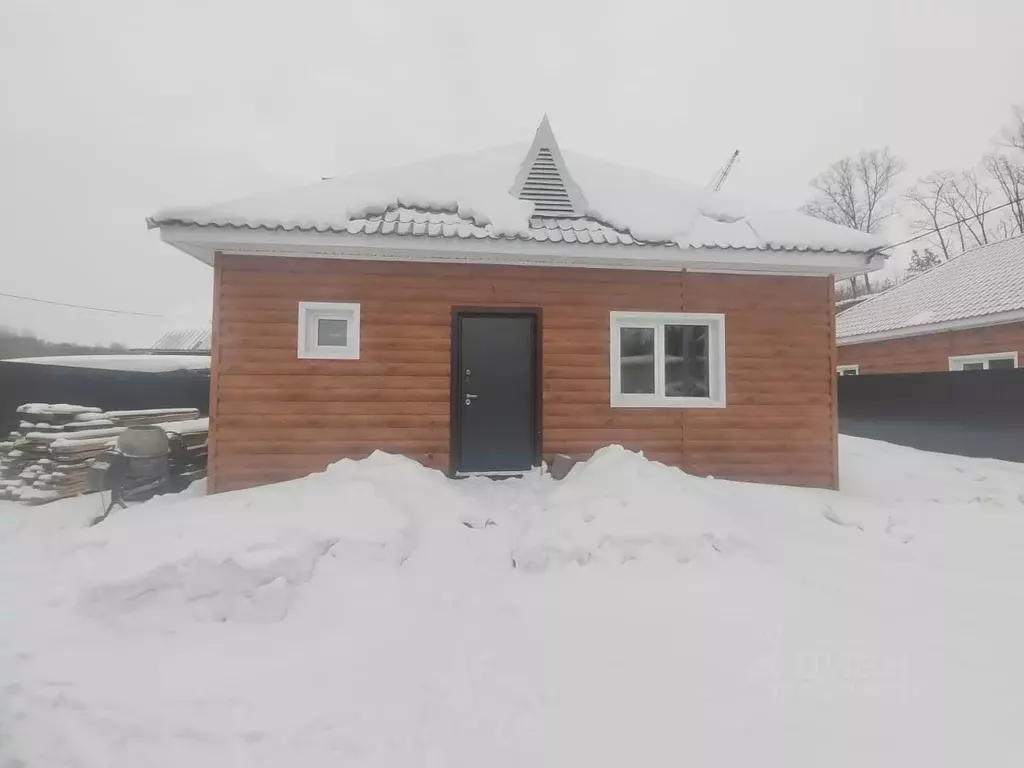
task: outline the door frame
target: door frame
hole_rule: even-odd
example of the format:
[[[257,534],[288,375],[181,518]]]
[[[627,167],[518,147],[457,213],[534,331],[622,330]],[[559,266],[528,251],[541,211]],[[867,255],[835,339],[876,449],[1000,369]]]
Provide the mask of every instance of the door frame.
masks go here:
[[[457,477],[459,456],[461,451],[461,386],[462,355],[460,318],[466,316],[489,316],[528,317],[533,320],[533,332],[531,362],[533,366],[531,427],[532,443],[532,464],[535,468],[541,464],[543,397],[542,349],[542,309],[537,307],[497,306],[451,306],[450,395],[449,477]]]

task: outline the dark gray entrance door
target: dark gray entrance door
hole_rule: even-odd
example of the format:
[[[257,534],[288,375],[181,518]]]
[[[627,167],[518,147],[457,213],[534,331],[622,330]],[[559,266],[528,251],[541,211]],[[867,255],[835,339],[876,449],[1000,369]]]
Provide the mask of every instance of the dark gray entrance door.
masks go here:
[[[460,312],[456,314],[454,346],[456,356],[455,377],[452,389],[455,421],[453,453],[455,473],[486,472],[517,472],[529,469],[537,463],[536,394],[536,314],[501,314]]]

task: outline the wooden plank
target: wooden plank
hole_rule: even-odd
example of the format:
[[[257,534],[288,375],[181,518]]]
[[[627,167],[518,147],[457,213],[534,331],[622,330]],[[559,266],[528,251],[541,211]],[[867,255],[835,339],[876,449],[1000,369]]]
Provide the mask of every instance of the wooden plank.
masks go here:
[[[545,426],[544,433],[546,439],[553,442],[562,442],[591,441],[607,444],[625,441],[643,441],[650,440],[655,442],[680,440],[679,425],[653,426],[649,425],[631,428],[620,426],[587,427]]]
[[[404,454],[425,454],[448,451],[448,440],[408,440],[387,441],[373,440],[300,440],[271,442],[266,440],[230,441],[230,456],[221,458],[219,467],[228,462],[234,467],[268,466],[273,467],[305,466],[313,462],[322,461],[329,463],[344,457],[367,456],[377,450]]]
[[[227,255],[224,267],[233,277],[242,273],[254,271],[269,274],[302,273],[332,276],[372,275],[405,278],[419,276],[435,279],[457,278],[471,276],[483,280],[521,279],[543,281],[587,283],[597,285],[624,282],[659,285],[666,280],[680,280],[678,273],[623,270],[586,270],[564,267],[542,267],[370,261],[355,261],[316,259],[282,259],[267,256]]]
[[[342,406],[354,407],[359,403],[421,403],[428,405],[438,402],[450,403],[450,392],[447,386],[442,389],[393,389],[345,388],[293,390],[279,388],[259,389],[221,387],[223,401],[254,403],[297,403],[320,404],[335,402]]]
[[[391,415],[354,412],[346,414],[265,414],[221,415],[220,427],[225,433],[236,434],[236,430],[289,430],[297,428],[325,430],[347,437],[354,432],[371,431],[378,428],[389,431],[393,429],[414,430],[440,426],[442,431],[448,430],[449,414],[399,414]]]
[[[297,391],[305,389],[319,390],[363,388],[372,391],[378,389],[382,391],[391,389],[402,390],[417,389],[424,390],[441,389],[448,390],[450,371],[446,370],[443,376],[427,376],[415,374],[380,377],[373,375],[348,375],[341,378],[330,371],[326,373],[310,373],[299,376],[284,374],[251,375],[225,373],[222,379],[222,386],[238,389],[247,388],[256,389],[283,388],[289,391]],[[337,361],[342,363],[355,361]]]
[[[325,442],[375,444],[381,447],[391,444],[421,441],[436,444],[439,439],[446,444],[448,439],[447,424],[436,423],[428,426],[391,428],[378,425],[337,429],[308,428],[265,424],[248,427],[222,426],[220,438],[224,444],[249,444],[258,440],[272,450],[275,444],[287,444],[307,442],[311,445],[331,438]]]
[[[835,312],[830,312],[829,345],[829,355],[827,372],[831,382],[830,427],[829,431],[831,467],[830,487],[835,490],[839,489],[840,474],[839,469],[838,435],[838,379],[837,370],[838,360],[836,334],[836,317]],[[835,300],[835,282],[829,281],[826,286],[826,298],[829,304],[834,306]]]
[[[397,291],[429,289],[446,296],[448,292],[486,292],[496,297],[511,296],[521,302],[523,297],[540,295],[563,296],[581,295],[587,296],[629,292],[650,296],[665,297],[676,302],[681,299],[675,276],[666,273],[661,282],[636,282],[626,278],[616,281],[595,282],[576,280],[559,281],[539,280],[535,277],[524,277],[514,271],[503,275],[484,276],[470,272],[454,273],[447,276],[396,274],[387,277],[387,285]],[[278,293],[298,294],[326,286],[355,294],[367,289],[376,291],[383,283],[379,275],[365,274],[330,276],[284,272],[267,272],[244,271],[232,273],[226,284],[233,289],[279,288]]]
[[[786,392],[761,392],[757,391],[745,392],[729,392],[727,396],[727,407],[733,404],[765,407],[802,405],[809,406],[828,406],[831,401],[831,393],[808,393],[790,390]]]
[[[396,401],[363,401],[356,404],[344,401],[313,402],[275,401],[258,400],[250,401],[231,398],[220,406],[220,416],[256,415],[260,416],[295,415],[335,415],[358,414],[369,417],[378,416],[386,417],[408,415],[442,416],[448,418],[451,406],[448,401],[410,401],[403,399]]]
[[[820,406],[809,408],[801,406],[790,406],[768,409],[752,406],[731,405],[725,409],[660,409],[610,408],[605,390],[605,407],[609,416],[638,417],[654,419],[677,419],[684,415],[691,420],[705,419],[715,424],[729,422],[741,425],[752,422],[765,427],[776,424],[782,425],[812,421],[820,423],[829,418],[829,408]],[[550,402],[545,398],[544,406],[545,418],[572,417],[589,417],[595,414],[593,403],[576,403]]]
[[[543,450],[545,454],[560,454],[588,456],[599,450],[612,444],[618,444],[627,449],[636,452],[641,452],[645,455],[659,455],[667,463],[678,466],[682,463],[683,457],[680,440],[673,441],[623,441],[613,442],[605,441],[601,442],[585,441],[544,441]]]
[[[368,345],[360,350],[360,357],[358,361],[338,361],[350,368],[372,364],[381,364],[405,366],[410,374],[424,365],[443,366],[450,364],[450,354],[448,350],[380,349],[373,345]],[[283,365],[305,362],[296,357],[296,349],[268,349],[222,345],[221,358],[222,364],[228,368],[237,363],[273,363]]]
[[[335,453],[303,455],[296,461],[285,460],[282,464],[273,464],[274,458],[272,454],[262,454],[240,455],[237,462],[231,461],[218,467],[225,476],[243,477],[269,473],[298,477],[321,470],[330,464],[345,459],[362,459],[370,455],[373,451],[365,451],[341,455]],[[448,469],[449,454],[435,451],[408,451],[403,455],[427,467]]]
[[[348,377],[385,377],[398,376],[407,377],[421,374],[428,377],[446,376],[450,374],[450,366],[448,362],[423,363],[410,364],[373,362],[362,360],[294,360],[286,362],[224,362],[221,368],[221,373],[227,375],[269,376],[292,375],[298,377],[312,375],[335,376],[339,378]]]
[[[219,489],[215,466],[219,451],[218,430],[219,407],[222,394],[220,390],[221,374],[220,350],[221,332],[220,306],[222,302],[221,291],[223,276],[223,256],[215,252],[214,257],[213,296],[211,333],[211,358],[209,414],[207,488],[209,493],[217,493]]]

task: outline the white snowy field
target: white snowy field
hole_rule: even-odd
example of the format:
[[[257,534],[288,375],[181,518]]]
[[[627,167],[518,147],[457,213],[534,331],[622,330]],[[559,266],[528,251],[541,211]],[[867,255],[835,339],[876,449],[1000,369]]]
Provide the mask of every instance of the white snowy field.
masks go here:
[[[92,528],[83,527],[100,505],[93,496],[33,509],[0,503],[0,767],[53,767],[474,766],[809,766],[1020,766],[1024,760],[1024,466],[926,453],[843,437],[841,493],[733,483],[692,477],[618,449],[607,449],[559,484],[542,477],[452,482],[403,458],[379,455],[291,483],[208,498],[193,492],[131,508]]]

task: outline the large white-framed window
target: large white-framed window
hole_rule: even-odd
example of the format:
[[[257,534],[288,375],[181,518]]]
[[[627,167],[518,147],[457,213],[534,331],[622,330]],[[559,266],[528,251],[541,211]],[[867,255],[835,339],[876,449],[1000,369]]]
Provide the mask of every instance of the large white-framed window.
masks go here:
[[[721,408],[726,404],[725,335],[725,318],[724,314],[613,311],[610,318],[611,407]]]
[[[1002,369],[1018,369],[1018,354],[1015,350],[1010,352],[954,356],[949,356],[949,371],[955,371]]]
[[[360,355],[360,305],[356,303],[314,302],[300,302],[298,310],[298,357],[306,359],[358,359]]]
[[[848,365],[841,365],[837,366],[837,375],[842,376],[859,375],[859,364],[850,364]]]

